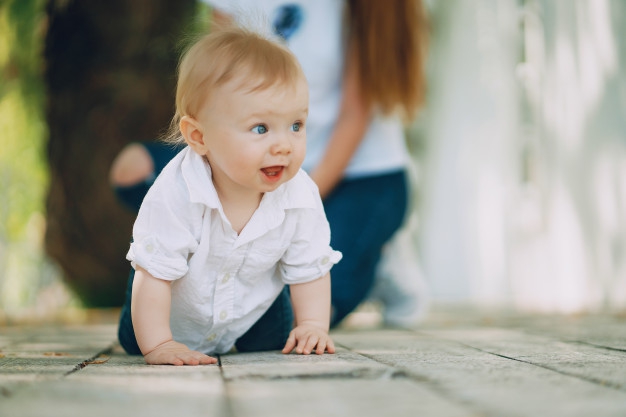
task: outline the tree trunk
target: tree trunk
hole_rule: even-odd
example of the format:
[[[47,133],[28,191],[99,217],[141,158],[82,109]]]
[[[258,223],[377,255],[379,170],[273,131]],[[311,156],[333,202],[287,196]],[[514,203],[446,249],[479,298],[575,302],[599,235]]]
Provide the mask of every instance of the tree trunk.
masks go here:
[[[49,27],[45,43],[45,81],[48,89],[47,118],[49,129],[48,153],[50,180],[47,202],[47,226],[45,243],[47,252],[62,268],[67,282],[87,306],[101,307],[121,305],[129,269],[125,256],[129,243],[134,216],[119,205],[108,184],[108,170],[115,155],[129,142],[153,139],[167,126],[173,111],[176,65],[178,57],[177,46],[183,32],[189,28],[195,10],[195,0],[112,0],[102,1],[80,0],[49,0],[47,7]]]

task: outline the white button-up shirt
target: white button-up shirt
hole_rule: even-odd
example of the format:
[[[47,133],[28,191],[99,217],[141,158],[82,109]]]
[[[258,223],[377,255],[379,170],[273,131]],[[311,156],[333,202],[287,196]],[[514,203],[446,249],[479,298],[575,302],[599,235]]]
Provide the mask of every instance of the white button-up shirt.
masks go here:
[[[172,302],[170,324],[174,340],[185,344],[191,349],[209,353],[222,353],[231,349],[234,344],[267,310],[286,284],[304,283],[323,277],[341,258],[341,254],[330,247],[330,231],[316,185],[302,169],[295,177],[272,192],[265,193],[258,208],[239,235],[232,228],[226,217],[211,179],[211,168],[205,160],[187,147],[165,167],[144,199],[133,229],[133,242],[127,255],[133,266],[139,265],[155,277],[172,281]]]

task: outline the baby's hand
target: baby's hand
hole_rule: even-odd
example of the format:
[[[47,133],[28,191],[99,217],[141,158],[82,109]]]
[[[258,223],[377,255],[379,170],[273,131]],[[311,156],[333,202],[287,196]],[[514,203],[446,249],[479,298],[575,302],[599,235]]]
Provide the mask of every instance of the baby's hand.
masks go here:
[[[171,340],[162,344],[144,356],[144,358],[147,364],[160,365],[205,365],[217,363],[217,359],[196,351],[191,350],[185,345]]]
[[[292,352],[294,348],[298,354],[303,354],[307,355],[313,352],[314,348],[316,354],[321,355],[326,351],[329,353],[335,353],[335,349],[334,344],[327,331],[314,325],[308,324],[301,324],[292,330],[282,352],[286,354]]]

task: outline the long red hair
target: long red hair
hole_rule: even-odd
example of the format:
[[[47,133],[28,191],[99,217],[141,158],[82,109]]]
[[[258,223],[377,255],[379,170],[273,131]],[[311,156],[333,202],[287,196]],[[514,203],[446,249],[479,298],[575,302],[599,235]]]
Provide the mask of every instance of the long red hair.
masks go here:
[[[425,100],[425,63],[428,31],[425,12],[421,0],[347,0],[346,20],[349,45],[355,48],[359,66],[359,79],[362,95],[367,105],[377,107],[384,115],[398,111],[407,121],[412,119]]]

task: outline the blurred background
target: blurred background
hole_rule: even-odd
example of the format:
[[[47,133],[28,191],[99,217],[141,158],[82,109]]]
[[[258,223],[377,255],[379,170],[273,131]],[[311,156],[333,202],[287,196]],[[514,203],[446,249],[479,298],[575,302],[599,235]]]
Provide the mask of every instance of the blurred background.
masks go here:
[[[427,0],[430,19],[429,83],[427,104],[407,133],[417,170],[414,211],[414,253],[421,263],[432,302],[443,305],[471,305],[537,313],[625,312],[626,300],[626,3],[622,0]],[[168,125],[173,105],[175,67],[182,39],[204,26],[205,7],[193,0],[111,0],[103,3],[83,0],[0,0],[0,322],[81,318],[87,307],[114,307],[121,304],[129,265],[124,259],[134,217],[117,203],[108,185],[108,169],[117,152],[130,141],[153,139]]]

